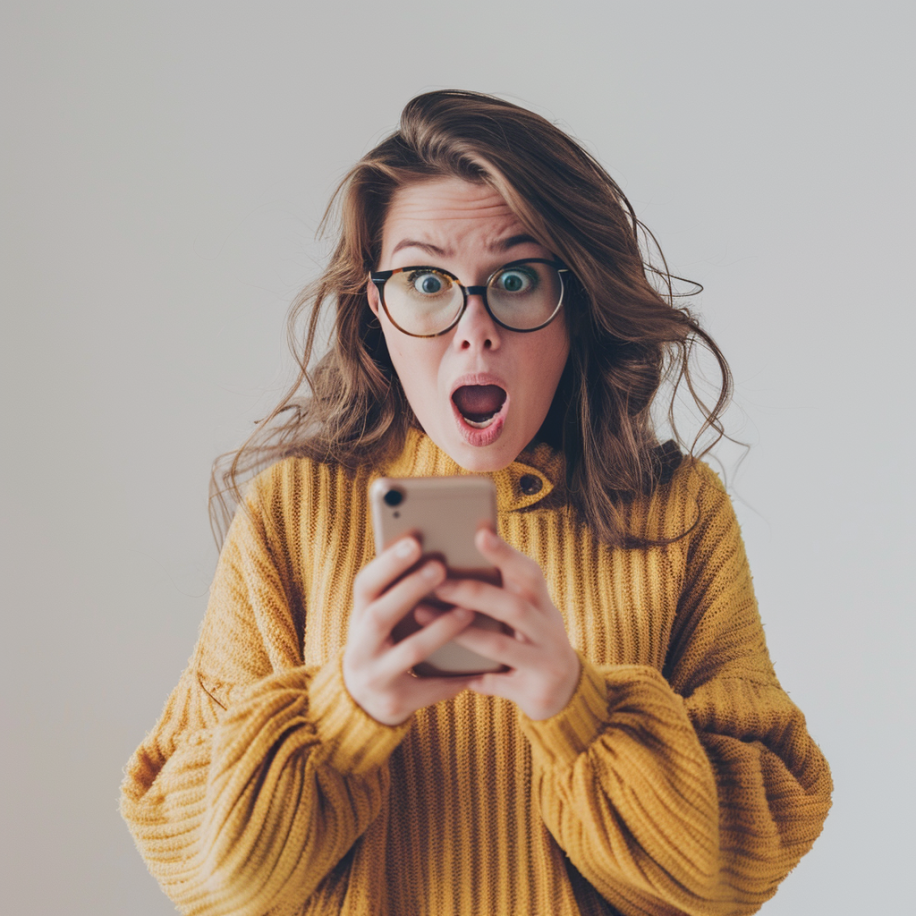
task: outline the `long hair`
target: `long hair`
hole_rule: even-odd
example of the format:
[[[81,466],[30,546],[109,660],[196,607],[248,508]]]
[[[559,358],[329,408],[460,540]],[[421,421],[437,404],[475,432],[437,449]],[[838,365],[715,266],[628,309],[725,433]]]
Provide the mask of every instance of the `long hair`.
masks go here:
[[[705,432],[713,434],[701,457],[725,434],[720,419],[730,397],[731,375],[722,353],[686,307],[677,307],[673,281],[658,245],[613,179],[589,153],[547,119],[497,97],[450,89],[418,95],[404,107],[398,129],[367,154],[346,175],[333,196],[322,225],[339,215],[340,236],[325,272],[294,299],[288,321],[289,342],[298,364],[298,375],[286,394],[240,448],[215,459],[210,486],[211,527],[219,544],[240,494],[240,483],[259,470],[287,456],[305,456],[349,469],[398,453],[415,418],[393,368],[379,324],[368,305],[366,290],[369,271],[377,269],[384,221],[394,192],[411,182],[449,176],[488,184],[500,193],[523,226],[570,268],[574,279],[563,312],[571,339],[570,355],[540,436],[565,452],[567,503],[609,545],[628,544],[624,507],[638,495],[651,493],[680,457],[680,450],[660,446],[652,416],[653,401],[666,379],[672,387],[667,416],[678,440],[673,404],[679,386],[684,382],[704,420],[692,443],[679,442],[692,456]],[[713,404],[706,404],[690,374],[691,353],[700,343],[717,362],[722,380]],[[330,347],[313,368],[309,364],[325,313],[334,314]]]

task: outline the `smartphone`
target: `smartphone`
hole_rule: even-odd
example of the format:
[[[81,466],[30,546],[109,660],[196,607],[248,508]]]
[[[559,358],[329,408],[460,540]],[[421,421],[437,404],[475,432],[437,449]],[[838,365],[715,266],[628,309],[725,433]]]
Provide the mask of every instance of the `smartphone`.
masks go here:
[[[481,476],[380,478],[369,487],[376,551],[380,552],[402,537],[412,533],[420,541],[423,553],[420,563],[434,556],[444,562],[450,578],[471,578],[501,585],[501,575],[474,546],[474,538],[481,526],[496,531],[496,492],[491,479]],[[509,670],[506,666],[450,641],[413,668],[414,674],[421,677],[466,675]],[[421,628],[410,611],[393,629],[392,637],[397,642]],[[471,626],[502,631],[511,635],[513,629],[486,615],[477,613]],[[453,606],[430,595],[423,602],[446,610]]]

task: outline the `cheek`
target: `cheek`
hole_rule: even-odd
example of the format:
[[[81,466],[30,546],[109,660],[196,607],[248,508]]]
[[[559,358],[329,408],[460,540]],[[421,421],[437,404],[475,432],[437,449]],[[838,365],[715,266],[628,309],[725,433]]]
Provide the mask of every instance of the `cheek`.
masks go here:
[[[437,390],[438,362],[434,347],[429,346],[430,341],[409,337],[390,327],[383,327],[390,357],[396,373],[412,406],[416,412],[423,402],[434,398]]]
[[[570,347],[568,335],[565,326],[557,322],[553,322],[558,326],[554,332],[540,341],[536,353],[532,355],[529,365],[538,367],[534,379],[535,385],[547,397],[548,401],[552,399],[566,363]]]

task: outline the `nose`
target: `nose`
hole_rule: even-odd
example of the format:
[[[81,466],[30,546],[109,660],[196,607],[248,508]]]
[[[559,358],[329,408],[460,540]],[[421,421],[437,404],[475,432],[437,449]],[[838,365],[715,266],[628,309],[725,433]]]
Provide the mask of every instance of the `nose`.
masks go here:
[[[456,327],[455,345],[461,349],[493,350],[498,348],[501,342],[500,335],[501,329],[492,318],[487,310],[481,295],[477,294],[469,294],[467,300],[467,306]]]

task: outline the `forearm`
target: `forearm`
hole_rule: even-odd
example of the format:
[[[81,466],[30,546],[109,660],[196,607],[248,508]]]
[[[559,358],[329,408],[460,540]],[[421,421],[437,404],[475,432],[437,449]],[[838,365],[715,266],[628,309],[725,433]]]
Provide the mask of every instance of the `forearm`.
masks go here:
[[[804,716],[777,683],[763,684],[737,679],[719,679],[698,690],[686,702],[687,711],[715,771],[719,798],[722,883],[728,886],[738,913],[753,913],[770,897],[819,836],[831,805],[832,780],[826,760],[808,732]]]
[[[679,699],[654,669],[638,666],[618,666],[600,670],[583,660],[583,677],[569,705],[559,715],[540,723],[522,719],[522,727],[531,741],[536,779],[534,792],[547,827],[587,880],[623,913],[704,914],[722,913],[719,874],[719,842],[717,796],[713,770]]]
[[[538,800],[546,825],[580,871],[602,895],[624,913],[676,914],[753,913],[768,899],[818,836],[829,806],[830,778],[826,763],[805,729],[804,718],[777,685],[762,686],[725,678],[684,701],[655,669],[629,665],[599,670],[585,662],[583,680],[567,709],[544,723],[521,722],[532,743]]]
[[[198,914],[260,914],[272,908],[295,912],[359,837],[378,812],[388,789],[387,759],[410,725],[392,729],[374,722],[340,692],[339,658],[334,658],[312,677],[304,668],[292,669],[264,678],[219,716],[189,671],[172,697],[160,724],[131,760],[122,789],[122,813],[152,873],[182,912]]]

